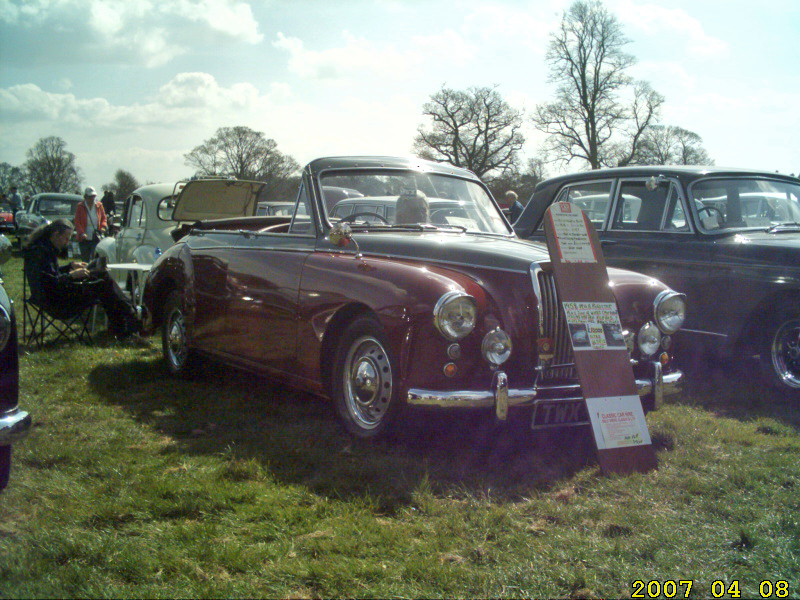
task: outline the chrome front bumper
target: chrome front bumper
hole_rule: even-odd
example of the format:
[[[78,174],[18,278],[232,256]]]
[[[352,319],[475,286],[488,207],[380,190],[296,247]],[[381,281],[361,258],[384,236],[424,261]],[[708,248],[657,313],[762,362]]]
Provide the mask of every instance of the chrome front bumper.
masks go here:
[[[477,409],[484,408],[495,408],[498,419],[505,420],[508,407],[533,406],[538,399],[557,400],[572,400],[583,397],[579,384],[559,386],[535,386],[529,389],[516,389],[508,387],[508,378],[506,373],[498,371],[495,375],[491,390],[473,390],[443,391],[412,388],[408,390],[407,401],[408,405],[433,408]],[[648,377],[636,379],[636,385],[639,396],[643,398],[653,395],[654,408],[659,408],[664,397],[680,393],[683,387],[684,375],[680,370],[664,375],[660,363],[652,361],[649,365],[650,373]]]
[[[25,438],[29,432],[31,425],[31,416],[27,413],[16,408],[0,414],[0,446],[10,445]]]

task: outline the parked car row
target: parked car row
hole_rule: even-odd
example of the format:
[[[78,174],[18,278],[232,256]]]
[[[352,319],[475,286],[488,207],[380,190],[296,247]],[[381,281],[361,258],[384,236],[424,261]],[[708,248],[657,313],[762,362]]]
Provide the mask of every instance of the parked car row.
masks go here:
[[[125,201],[120,232],[98,244],[97,253],[112,263],[137,262],[152,266],[143,292],[147,329],[160,332],[164,364],[173,375],[192,376],[204,357],[259,372],[332,401],[345,428],[356,437],[373,438],[384,434],[406,409],[417,407],[484,410],[503,420],[507,413],[528,413],[533,429],[589,423],[573,353],[590,342],[568,327],[544,241],[543,216],[553,202],[570,202],[583,209],[598,231],[621,324],[606,333],[608,345],[626,350],[644,409],[656,409],[665,396],[680,393],[685,380],[680,361],[700,351],[717,357],[753,357],[766,382],[800,399],[800,182],[795,178],[753,171],[662,166],[610,169],[559,176],[540,183],[513,230],[484,184],[469,171],[421,160],[379,157],[317,159],[305,167],[295,201],[265,199],[264,183],[219,179],[142,186]],[[31,418],[17,407],[16,340],[13,309],[3,292],[0,296],[0,358],[3,368],[0,414],[0,467],[10,464],[10,444],[26,434]],[[34,197],[25,217],[71,216],[79,196],[44,194]]]
[[[318,159],[306,167],[291,216],[255,216],[257,202],[241,211],[244,217],[200,220],[205,200],[199,195],[180,194],[171,219],[188,224],[185,236],[155,259],[144,294],[150,328],[160,330],[167,369],[180,376],[193,372],[201,355],[266,374],[333,400],[346,430],[365,439],[381,435],[407,406],[494,410],[498,417],[528,408],[534,427],[573,425],[589,422],[572,356],[573,349],[546,248],[518,240],[485,185],[469,171],[425,161],[363,157]],[[624,339],[643,404],[650,409],[681,388],[684,374],[675,366],[673,337],[679,331],[684,310],[683,296],[647,276],[610,268]],[[399,206],[401,198],[424,199],[427,210],[414,218]],[[240,215],[241,205],[225,209],[218,204],[214,210]]]

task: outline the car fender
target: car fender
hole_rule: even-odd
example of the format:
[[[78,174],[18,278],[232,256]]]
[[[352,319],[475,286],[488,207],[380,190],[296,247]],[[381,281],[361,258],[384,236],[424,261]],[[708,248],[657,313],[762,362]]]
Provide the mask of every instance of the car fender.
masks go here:
[[[298,321],[298,347],[305,350],[298,358],[304,371],[314,379],[326,380],[326,370],[342,329],[358,314],[372,314],[380,323],[393,353],[399,363],[401,380],[407,376],[414,351],[424,347],[426,351],[437,351],[451,344],[433,326],[433,309],[440,297],[448,291],[463,291],[476,299],[479,315],[487,313],[490,301],[483,287],[462,271],[439,266],[423,265],[376,257],[356,258],[351,254],[315,253],[306,261],[301,279]]]

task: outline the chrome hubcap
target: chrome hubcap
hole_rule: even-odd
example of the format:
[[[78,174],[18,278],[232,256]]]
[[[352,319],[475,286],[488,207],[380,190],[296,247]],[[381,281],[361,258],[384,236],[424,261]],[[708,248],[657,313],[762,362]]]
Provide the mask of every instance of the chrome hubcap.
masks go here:
[[[784,323],[778,330],[773,340],[771,355],[773,365],[779,378],[788,386],[792,388],[800,388],[800,319],[793,319]]]
[[[392,394],[392,372],[388,356],[378,340],[370,336],[365,336],[355,341],[348,353],[343,374],[345,399],[348,411],[355,422],[364,429],[372,429],[378,426],[388,410]]]
[[[172,313],[169,324],[167,345],[170,362],[177,368],[182,367],[186,357],[186,344],[185,325],[183,315],[178,309]]]

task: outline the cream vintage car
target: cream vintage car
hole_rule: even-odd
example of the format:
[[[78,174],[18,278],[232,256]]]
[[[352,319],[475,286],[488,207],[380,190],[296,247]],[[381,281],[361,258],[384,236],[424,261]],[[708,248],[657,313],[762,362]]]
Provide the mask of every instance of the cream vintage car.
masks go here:
[[[242,207],[252,206],[252,199],[262,200],[265,185],[260,182],[215,178],[146,185],[135,190],[124,202],[121,227],[115,236],[105,238],[99,242],[95,251],[98,257],[104,257],[108,264],[127,263],[151,264],[167,249],[176,243],[173,234],[181,225],[181,221],[173,219],[173,211],[178,196],[189,196],[195,198],[192,203],[203,206],[201,217],[208,219],[241,216]],[[112,275],[121,286],[126,286],[128,271],[111,269]]]

